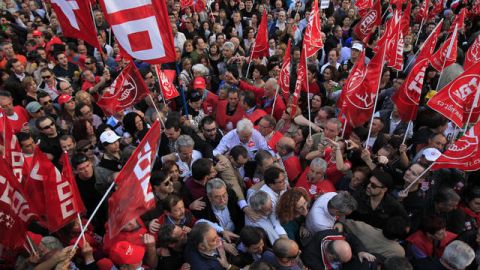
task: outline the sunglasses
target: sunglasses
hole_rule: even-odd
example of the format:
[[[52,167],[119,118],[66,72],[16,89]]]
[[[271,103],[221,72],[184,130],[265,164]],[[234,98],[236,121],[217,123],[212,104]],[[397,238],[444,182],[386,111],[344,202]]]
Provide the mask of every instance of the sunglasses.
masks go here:
[[[377,185],[370,181],[369,184],[373,189],[380,188],[385,188],[385,186],[383,186]]]
[[[47,100],[49,101],[42,102],[42,105],[45,105],[53,103],[53,101],[51,100]]]
[[[161,183],[165,186],[168,186],[172,184],[172,181],[168,180]]]
[[[92,145],[91,145],[88,147],[84,148],[80,150],[80,152],[85,153],[89,151],[89,150],[93,150],[96,148]]]
[[[55,125],[53,122],[48,125],[41,128],[42,130],[46,130],[55,126]]]
[[[49,76],[42,76],[42,79],[50,79],[51,77],[51,75],[47,75]]]
[[[299,250],[296,255],[291,256],[282,258],[283,259],[285,259],[291,261],[298,259],[299,255],[300,257],[301,251]]]
[[[92,62],[85,62],[86,65],[92,64]]]

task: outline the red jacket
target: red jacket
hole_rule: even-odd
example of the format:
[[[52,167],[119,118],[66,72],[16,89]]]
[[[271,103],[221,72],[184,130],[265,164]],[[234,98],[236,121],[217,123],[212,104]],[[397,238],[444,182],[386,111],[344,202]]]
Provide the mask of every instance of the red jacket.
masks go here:
[[[267,114],[271,114],[273,105],[273,102],[266,99],[264,89],[253,86],[245,82],[241,81],[240,82],[238,86],[238,87],[243,90],[250,91],[254,93],[257,99],[257,102],[260,106]],[[278,95],[276,100],[275,101],[275,106],[273,115],[274,117],[277,121],[281,119],[283,113],[286,109],[286,106],[282,98],[282,95]]]
[[[295,182],[299,176],[302,172],[302,169],[301,164],[299,159],[297,155],[292,155],[292,156],[284,160],[283,162],[288,178],[291,184],[295,183]]]
[[[104,239],[104,250],[108,255],[109,253],[109,249],[116,243],[120,241],[127,241],[132,244],[135,245],[144,246],[144,243],[143,238],[144,234],[148,233],[148,230],[143,222],[140,218],[137,218],[137,221],[140,226],[139,228],[133,231],[122,231],[111,239],[110,240],[109,234],[109,230],[108,225],[107,223],[106,230],[106,231]]]
[[[268,114],[263,110],[261,109],[256,109],[251,113],[249,114],[245,114],[245,117],[249,119],[255,126],[259,120],[264,116]]]
[[[309,170],[308,166],[303,172],[299,178],[297,183],[294,187],[301,187],[305,189],[309,194],[311,198],[311,199],[315,199],[325,193],[330,192],[335,192],[336,190],[330,180],[325,179],[316,183],[317,184],[311,184],[311,183],[307,181],[307,174]]]
[[[274,131],[274,133],[273,135],[267,143],[270,148],[276,152],[277,152],[276,147],[277,142],[283,137],[283,135],[282,133],[278,131]]]
[[[225,132],[227,129],[227,125],[230,121],[232,124],[232,129],[235,129],[236,127],[237,122],[243,118],[245,114],[243,108],[240,103],[237,106],[237,108],[235,112],[232,116],[227,115],[227,111],[228,101],[226,100],[220,100],[217,105],[216,116],[216,121],[220,129],[224,130]]]
[[[203,90],[206,92],[206,97],[203,99],[202,108],[206,115],[207,114],[211,116],[212,116],[218,103],[218,96],[207,90]]]
[[[440,242],[440,246],[436,248],[434,255],[433,241],[427,237],[427,236],[424,232],[420,230],[409,236],[406,240],[411,244],[424,253],[426,256],[439,258],[441,257],[446,246],[458,236],[454,233],[447,231],[444,239]]]

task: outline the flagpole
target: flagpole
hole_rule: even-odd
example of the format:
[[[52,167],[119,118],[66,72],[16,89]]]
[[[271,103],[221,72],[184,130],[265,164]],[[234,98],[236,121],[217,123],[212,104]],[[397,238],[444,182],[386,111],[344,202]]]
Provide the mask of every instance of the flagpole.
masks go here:
[[[246,79],[248,79],[249,72],[252,60],[253,50],[254,50],[256,41],[254,41],[253,45],[251,47],[251,51],[249,60],[249,64],[248,64],[246,73],[245,78]]]
[[[163,94],[161,83],[160,73],[159,75],[158,71],[158,67],[159,69],[158,65],[154,65],[156,66],[154,67],[157,77],[158,81],[159,89],[162,94],[162,99],[164,103],[165,106],[167,106],[166,102],[165,97]],[[152,98],[152,101],[155,105],[155,103]],[[157,111],[158,114],[158,110],[155,106],[155,108]]]
[[[478,104],[480,93],[480,83],[477,87],[473,103],[472,104],[465,126],[463,129],[463,133],[465,133],[468,128],[468,125],[471,119],[472,113],[473,115],[473,111],[478,105]]]
[[[347,125],[347,120],[345,116],[345,120],[342,130],[341,137],[343,140],[344,137]]]
[[[422,178],[432,167],[435,163],[434,161],[430,166],[425,169],[421,174],[404,189],[400,192],[404,191],[402,192],[408,192],[408,190]]]
[[[438,88],[440,84],[443,73],[447,60],[448,56],[449,58],[455,41],[454,39],[459,37],[455,37],[457,34],[458,29],[458,25],[456,23],[454,30],[452,34],[450,43],[446,54],[443,62],[442,69],[440,73],[436,88],[435,90],[437,91],[439,90]]]
[[[164,128],[165,126],[165,125],[162,118],[160,116],[160,112],[156,105],[154,100],[153,99],[149,93],[148,97],[149,96],[151,100],[155,110],[156,110],[157,114],[157,118],[161,123]]]
[[[77,213],[77,217],[79,222],[80,229],[83,230],[84,226],[83,228],[82,220],[79,213]],[[84,242],[85,244],[86,238],[85,240],[85,235],[82,236]]]
[[[182,82],[183,81],[179,79],[178,81],[180,88],[180,94],[182,98],[184,112],[188,117],[189,113],[188,112],[188,108],[186,100],[183,86]],[[179,77],[180,75],[180,69],[178,63],[176,63],[176,70]]]
[[[305,82],[307,93],[307,103],[309,127],[309,135],[311,138],[312,130],[311,114],[310,97],[309,89],[308,74],[308,59],[305,45],[303,49],[304,50],[305,64]]]
[[[274,98],[272,108],[271,116],[275,115],[274,114],[275,105],[279,91],[279,87],[280,88],[278,84],[278,81],[276,87],[276,92]]]
[[[95,29],[95,32],[98,36],[97,26],[94,15],[92,4],[93,3],[89,2],[89,5],[92,18]],[[107,66],[103,58],[104,52],[103,54],[102,46],[98,41],[99,48],[97,48],[99,51],[101,61],[105,69]],[[111,38],[111,34],[110,32],[110,36]]]
[[[75,250],[78,245],[80,240],[84,235],[86,230],[90,224],[93,219],[93,218],[98,211],[100,207],[110,193],[113,188],[115,185],[115,181],[114,179],[102,198],[101,199],[92,213],[90,217],[85,225],[76,241],[73,246],[72,250]]]
[[[408,134],[408,133],[410,129],[411,124],[412,126],[412,121],[411,119],[408,123],[407,128],[405,132],[404,139],[403,137],[402,144],[405,144]]]
[[[50,23],[51,18],[49,13],[45,2],[47,1],[41,1],[42,3],[42,5],[45,10],[45,16],[48,20]]]
[[[36,250],[33,245],[32,241],[28,235],[25,236],[28,243],[33,253],[33,255],[38,256],[38,254]]]

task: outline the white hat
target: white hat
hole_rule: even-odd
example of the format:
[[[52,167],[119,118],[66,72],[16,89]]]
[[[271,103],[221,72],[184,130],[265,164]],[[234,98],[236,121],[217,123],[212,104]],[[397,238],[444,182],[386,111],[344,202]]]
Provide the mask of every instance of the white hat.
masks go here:
[[[114,131],[110,130],[107,130],[103,132],[100,137],[100,142],[103,143],[110,143],[110,144],[115,142],[120,139],[121,139]]]
[[[433,162],[437,160],[441,155],[442,154],[438,149],[434,148],[426,148],[425,150],[424,148],[422,155],[425,156],[426,160]]]
[[[363,51],[363,45],[361,43],[357,42],[355,42],[354,44],[353,42],[351,49],[355,49],[361,51],[359,52]]]

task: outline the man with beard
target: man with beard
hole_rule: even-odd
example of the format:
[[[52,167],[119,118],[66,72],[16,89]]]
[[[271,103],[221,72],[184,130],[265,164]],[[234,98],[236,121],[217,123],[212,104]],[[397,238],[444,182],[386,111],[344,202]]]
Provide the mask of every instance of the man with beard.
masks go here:
[[[215,120],[210,116],[206,116],[200,121],[199,126],[199,128],[201,132],[200,134],[199,132],[199,137],[207,143],[205,144],[209,146],[211,152],[213,152],[213,149],[216,148],[220,141],[223,136],[223,134],[220,129],[219,129]],[[205,157],[205,152],[204,154],[202,150],[202,155],[203,153]],[[212,154],[213,157],[213,153],[208,153]]]
[[[159,228],[158,235],[158,242],[159,246],[158,253],[159,258],[158,262],[157,269],[171,270],[184,269],[189,265],[184,262],[183,251],[185,246],[187,242],[187,231],[183,230],[181,226],[170,224],[164,224]]]

